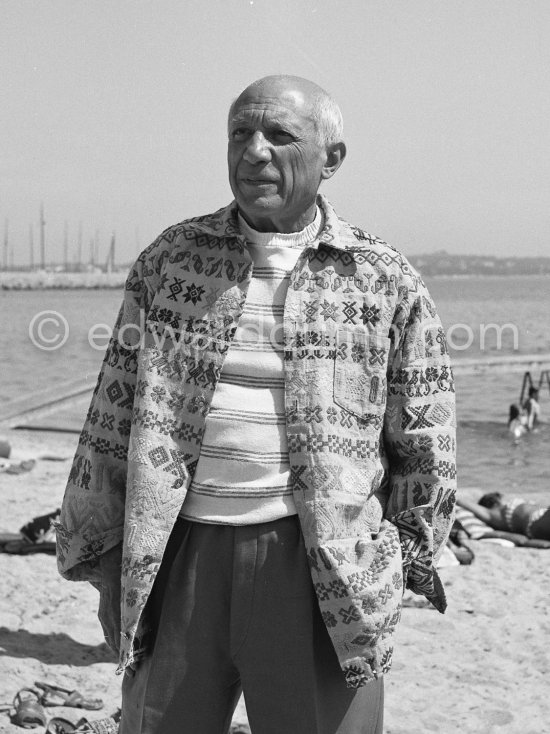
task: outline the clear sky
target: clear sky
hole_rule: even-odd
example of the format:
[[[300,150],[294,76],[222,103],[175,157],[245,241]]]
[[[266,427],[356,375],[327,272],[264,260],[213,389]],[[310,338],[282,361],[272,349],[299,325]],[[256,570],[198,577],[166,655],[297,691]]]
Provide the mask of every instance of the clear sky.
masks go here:
[[[90,239],[97,238],[101,261],[105,258],[112,231],[116,231],[117,260],[129,261],[169,224],[222,207],[232,199],[226,173],[226,112],[231,101],[250,81],[270,73],[290,73],[310,78],[332,93],[343,109],[348,158],[325,190],[341,215],[410,254],[437,251],[501,255],[550,255],[550,2],[546,0],[139,0],[0,0],[0,226],[17,263],[28,262],[31,225],[37,253],[40,202],[45,202],[47,257],[61,259],[65,225],[73,253],[81,226],[84,256],[88,256]]]

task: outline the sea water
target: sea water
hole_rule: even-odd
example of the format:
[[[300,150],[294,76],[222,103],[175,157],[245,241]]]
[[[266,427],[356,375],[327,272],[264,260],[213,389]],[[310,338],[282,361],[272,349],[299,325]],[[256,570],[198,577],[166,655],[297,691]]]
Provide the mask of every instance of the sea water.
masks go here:
[[[68,381],[86,378],[93,384],[101,363],[108,333],[116,317],[122,293],[118,290],[0,291],[0,402],[4,407],[14,400],[40,393]],[[550,454],[548,450],[550,435],[550,392],[546,385],[541,391],[542,427],[514,444],[505,427],[510,403],[519,401],[523,372],[488,371],[478,374],[465,374],[456,369],[458,436],[458,473],[460,486],[475,486],[487,491],[550,493]],[[453,362],[459,365],[462,359],[542,353],[550,354],[550,277],[484,277],[480,278],[439,278],[426,281],[446,330]],[[539,373],[531,375],[538,383]]]

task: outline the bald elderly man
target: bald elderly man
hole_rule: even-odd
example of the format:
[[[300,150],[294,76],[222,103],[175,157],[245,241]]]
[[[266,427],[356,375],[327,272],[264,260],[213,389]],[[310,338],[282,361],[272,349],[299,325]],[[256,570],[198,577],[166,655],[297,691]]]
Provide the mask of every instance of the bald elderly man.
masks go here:
[[[119,653],[124,679],[121,734],[221,734],[227,732],[242,690],[253,734],[381,734],[383,713],[383,676],[391,667],[393,637],[406,587],[426,597],[442,612],[447,602],[435,568],[449,531],[455,497],[455,427],[454,390],[445,337],[428,291],[405,257],[382,241],[341,219],[318,188],[340,168],[346,154],[339,108],[328,94],[312,82],[296,77],[270,76],[250,84],[231,105],[228,121],[228,168],[234,202],[214,213],[186,220],[165,230],[138,258],[129,275],[120,314],[108,349],[71,470],[58,529],[59,571],[68,579],[89,581],[100,590],[99,616],[109,645]]]

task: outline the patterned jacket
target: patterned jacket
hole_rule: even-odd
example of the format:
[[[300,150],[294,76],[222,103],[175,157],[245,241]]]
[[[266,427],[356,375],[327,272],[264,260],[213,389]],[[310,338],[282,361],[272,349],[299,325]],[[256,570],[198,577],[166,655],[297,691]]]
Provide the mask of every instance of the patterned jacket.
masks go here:
[[[326,198],[318,196],[326,220],[317,241],[303,251],[291,275],[284,311],[284,365],[286,424],[293,491],[315,589],[324,619],[349,687],[357,687],[386,672],[391,666],[393,632],[399,620],[404,588],[426,596],[442,612],[447,604],[435,567],[451,526],[455,497],[455,411],[453,382],[444,332],[426,287],[405,258],[385,243],[338,218]],[[144,609],[166,545],[197,464],[209,406],[246,298],[252,265],[233,204],[213,214],[184,221],[167,229],[138,259],[128,276],[123,304],[101,370],[68,481],[58,531],[58,563],[61,574],[70,580],[89,580],[107,596],[121,594],[120,671],[147,652],[150,633]]]

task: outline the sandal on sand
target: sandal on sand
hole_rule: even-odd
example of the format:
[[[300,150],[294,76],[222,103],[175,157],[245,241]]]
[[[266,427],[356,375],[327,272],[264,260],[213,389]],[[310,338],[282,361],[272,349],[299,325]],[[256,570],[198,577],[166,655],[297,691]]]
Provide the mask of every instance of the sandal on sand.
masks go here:
[[[17,464],[10,464],[4,471],[9,474],[20,474],[31,471],[34,467],[36,463],[34,459],[22,461]]]
[[[102,708],[104,704],[101,699],[95,699],[85,698],[78,690],[72,690],[55,685],[37,681],[35,681],[35,686],[43,691],[40,697],[40,702],[45,705],[52,706],[59,706],[72,707],[90,710],[97,710]]]
[[[77,723],[75,733],[82,734],[118,734],[119,730],[119,725],[120,715],[116,713],[114,716],[92,721],[90,721],[85,718],[80,719]]]
[[[73,734],[76,730],[75,725],[70,721],[64,718],[60,717],[53,717],[49,722],[45,734]]]
[[[23,688],[16,694],[13,704],[15,711],[13,722],[25,729],[33,729],[41,726],[45,726],[47,719],[45,711],[39,701],[40,695],[35,689],[29,688]]]

